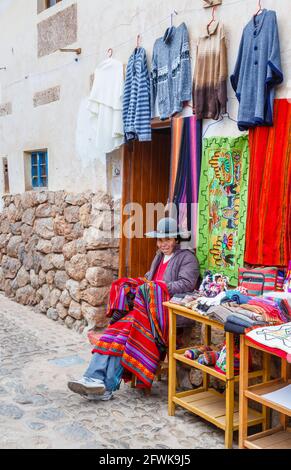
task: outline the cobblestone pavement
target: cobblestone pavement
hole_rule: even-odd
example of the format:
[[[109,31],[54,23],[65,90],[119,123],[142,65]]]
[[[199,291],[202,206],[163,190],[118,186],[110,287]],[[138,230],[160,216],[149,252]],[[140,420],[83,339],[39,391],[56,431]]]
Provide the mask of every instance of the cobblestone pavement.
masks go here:
[[[71,331],[26,307],[20,305],[0,295],[0,427],[0,448],[75,449],[169,449],[224,448],[224,434],[216,428],[182,409],[178,409],[175,417],[169,417],[167,413],[167,383],[165,379],[160,383],[155,383],[151,395],[146,397],[142,391],[132,389],[125,383],[110,402],[89,402],[69,391],[66,385],[68,380],[81,377],[90,358],[91,348],[86,339],[75,332]]]

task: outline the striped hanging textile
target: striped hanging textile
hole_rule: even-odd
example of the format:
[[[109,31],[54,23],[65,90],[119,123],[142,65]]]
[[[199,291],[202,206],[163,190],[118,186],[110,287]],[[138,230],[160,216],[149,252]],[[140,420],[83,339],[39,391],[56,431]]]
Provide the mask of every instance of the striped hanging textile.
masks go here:
[[[248,215],[247,220],[245,261],[250,264],[281,267],[286,266],[291,258],[291,102],[285,99],[275,100],[274,111],[274,127],[259,127],[250,131],[250,169]]]
[[[217,271],[229,277],[230,285],[238,286],[238,268],[243,266],[245,243],[245,230],[247,203],[249,160],[249,153],[248,134],[237,138],[225,137],[214,137],[203,139],[203,158],[200,184],[199,207],[199,238],[197,252],[197,257],[199,261],[202,276],[206,270]]]
[[[192,231],[192,240],[196,249],[197,244],[196,231],[198,211],[197,208],[199,192],[199,186],[201,166],[202,144],[202,121],[196,119],[196,116],[182,118],[174,118],[172,121],[172,147],[171,166],[169,202],[176,205],[178,213],[178,223],[181,231]]]

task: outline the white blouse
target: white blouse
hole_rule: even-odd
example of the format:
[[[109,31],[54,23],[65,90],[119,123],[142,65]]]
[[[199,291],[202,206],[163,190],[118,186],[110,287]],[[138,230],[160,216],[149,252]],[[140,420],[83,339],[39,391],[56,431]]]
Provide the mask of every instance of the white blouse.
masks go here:
[[[92,119],[96,134],[96,145],[99,150],[105,153],[109,153],[120,147],[124,142],[124,134],[122,114],[122,108],[124,81],[123,64],[112,58],[108,58],[99,64],[96,69],[94,77],[94,82],[89,101],[88,108],[92,114]]]

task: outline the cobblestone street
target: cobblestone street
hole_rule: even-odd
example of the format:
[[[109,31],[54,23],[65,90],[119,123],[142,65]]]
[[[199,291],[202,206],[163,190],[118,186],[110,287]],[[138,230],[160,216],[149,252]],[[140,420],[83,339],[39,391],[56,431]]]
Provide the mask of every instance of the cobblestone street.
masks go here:
[[[69,379],[80,377],[90,359],[91,348],[85,338],[27,307],[22,306],[0,295],[1,348],[0,379],[0,448],[16,448],[57,449],[61,448],[82,449],[165,449],[224,448],[224,436],[222,432],[183,410],[178,408],[175,418],[167,415],[167,383],[165,379],[160,383],[155,383],[150,397],[146,396],[140,391],[131,389],[128,385],[122,385],[121,389],[110,402],[88,402],[68,390],[66,384]]]

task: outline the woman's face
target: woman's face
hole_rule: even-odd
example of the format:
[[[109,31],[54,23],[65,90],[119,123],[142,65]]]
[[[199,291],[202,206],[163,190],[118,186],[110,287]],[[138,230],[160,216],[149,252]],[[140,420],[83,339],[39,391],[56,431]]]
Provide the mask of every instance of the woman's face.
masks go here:
[[[158,239],[157,244],[158,248],[164,255],[169,256],[174,252],[176,245],[177,244],[175,239],[171,238],[173,239]]]

